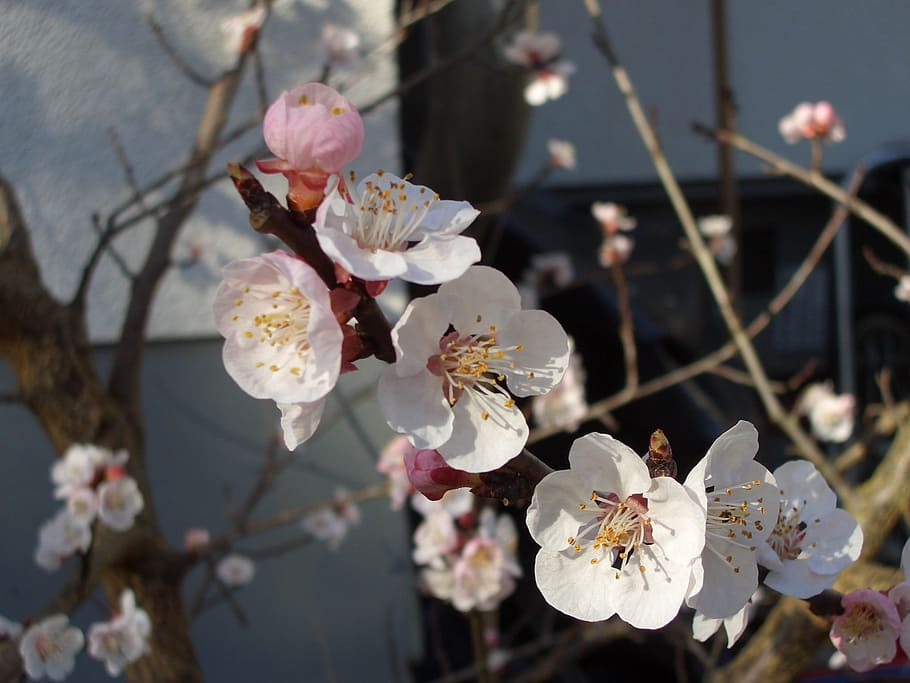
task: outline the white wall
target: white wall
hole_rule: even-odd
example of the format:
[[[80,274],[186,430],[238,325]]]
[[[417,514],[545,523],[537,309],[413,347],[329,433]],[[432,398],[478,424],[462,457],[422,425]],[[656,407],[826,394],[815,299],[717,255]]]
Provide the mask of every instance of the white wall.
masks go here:
[[[107,128],[115,125],[141,183],[149,181],[186,158],[206,92],[186,80],[162,53],[142,17],[142,9],[152,10],[173,44],[196,70],[211,76],[232,62],[219,24],[249,4],[244,0],[146,0],[140,3],[118,0],[6,0],[0,21],[0,169],[18,191],[46,282],[60,298],[71,297],[93,243],[91,212],[103,214],[130,196],[108,139]],[[227,181],[210,190],[187,226],[177,257],[194,241],[206,245],[201,264],[168,274],[150,321],[152,337],[189,337],[212,334],[211,303],[221,268],[228,260],[262,251],[262,246],[248,226],[246,214]],[[270,95],[316,77],[321,69],[319,31],[327,19],[356,28],[369,48],[387,38],[392,26],[391,0],[278,0],[279,7],[266,26],[261,43]],[[94,340],[110,340],[116,337],[126,298],[126,281],[108,258],[100,268],[90,297],[89,324]],[[379,166],[394,171],[398,164],[396,105],[390,102],[367,120],[367,143],[357,168],[368,172]],[[355,104],[366,102],[395,83],[395,68],[388,58],[349,94]],[[152,231],[146,222],[118,239],[115,246],[133,266],[140,263]],[[247,77],[230,120],[236,124],[257,111],[253,81]],[[226,161],[241,157],[260,143],[258,129],[218,156],[210,168],[222,169]]]
[[[843,172],[874,147],[889,140],[910,138],[910,43],[905,35],[910,22],[910,3],[899,0],[728,0],[732,81],[739,108],[739,127],[747,136],[796,160],[808,162],[808,145],[787,146],[777,132],[777,120],[802,100],[830,99],[846,122],[846,142],[826,148],[825,170]],[[656,108],[661,138],[673,169],[683,178],[710,178],[715,172],[715,149],[689,131],[692,120],[713,123],[713,83],[708,0],[609,0],[602,3],[610,33],[645,106]],[[582,2],[542,0],[540,28],[555,31],[563,37],[565,55],[578,66],[567,96],[536,109],[521,174],[528,178],[545,159],[547,138],[562,137],[575,141],[580,166],[575,173],[556,176],[553,183],[615,183],[651,181],[656,178],[603,59],[590,42],[590,23]],[[753,176],[762,172],[758,164],[738,155],[737,171]]]

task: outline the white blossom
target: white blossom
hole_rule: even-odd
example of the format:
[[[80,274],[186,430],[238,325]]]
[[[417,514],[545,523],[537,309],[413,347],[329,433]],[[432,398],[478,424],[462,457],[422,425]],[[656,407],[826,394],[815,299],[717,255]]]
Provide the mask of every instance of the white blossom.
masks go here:
[[[683,484],[707,512],[705,545],[701,556],[693,565],[693,581],[686,603],[706,618],[723,619],[740,612],[758,587],[757,548],[771,533],[777,521],[779,509],[778,492],[775,480],[765,467],[753,461],[758,449],[758,435],[754,425],[741,421],[717,438],[704,457],[691,471]]]
[[[591,206],[591,212],[593,217],[598,221],[604,234],[607,235],[615,233],[618,231],[628,232],[636,228],[637,224],[637,220],[627,215],[627,210],[624,206],[611,202],[594,202]]]
[[[555,168],[569,170],[574,170],[576,167],[576,152],[575,147],[570,141],[558,139],[550,139],[546,142],[549,154],[549,165]]]
[[[599,261],[602,266],[606,268],[616,265],[620,265],[626,262],[630,256],[635,244],[634,240],[621,233],[616,233],[605,236],[600,247],[598,255]]]
[[[543,428],[559,428],[571,432],[576,431],[587,413],[588,407],[585,388],[586,375],[582,363],[581,355],[574,351],[574,342],[570,336],[570,355],[566,371],[561,381],[549,393],[534,397],[532,403],[532,414],[537,426]]]
[[[526,101],[533,106],[538,106],[551,99],[557,99],[568,91],[568,78],[575,70],[575,64],[560,57],[561,41],[557,35],[551,32],[538,32],[522,31],[515,34],[511,43],[503,49],[506,60],[530,70],[529,80],[524,91]]]
[[[144,509],[144,500],[136,482],[131,476],[120,476],[102,483],[98,488],[98,516],[105,525],[117,531],[125,531],[132,527],[135,517]]]
[[[403,507],[408,495],[414,490],[410,482],[404,460],[405,456],[416,451],[404,435],[395,436],[382,450],[377,465],[377,470],[388,478],[389,484],[389,494],[392,509],[397,510]]]
[[[223,351],[223,359],[226,370],[242,389],[255,398],[268,398],[280,403],[312,402],[322,398],[334,387],[340,372],[343,333],[331,308],[328,289],[313,269],[302,260],[283,251],[276,251],[259,256],[235,261],[224,267],[222,282],[215,296],[214,308],[216,327],[226,339]]]
[[[907,303],[910,303],[910,275],[902,275],[898,280],[898,282],[894,290],[894,295],[897,300]]]
[[[862,548],[863,535],[861,527],[849,513],[836,507],[836,496],[813,465],[805,461],[789,461],[777,468],[773,474],[779,488],[780,510],[777,522],[767,541],[758,547],[759,563],[771,570],[763,582],[769,587],[783,594],[799,598],[808,598],[832,586],[838,572],[858,558]]]
[[[473,266],[460,278],[442,285],[436,294],[413,301],[391,332],[397,361],[384,372],[379,383],[379,405],[391,429],[408,435],[415,448],[437,450],[451,467],[472,473],[495,469],[520,453],[529,435],[526,420],[508,390],[518,396],[540,395],[552,389],[564,375],[569,355],[567,336],[557,321],[548,313],[536,310],[521,311],[519,291],[503,274],[489,267]]]
[[[94,489],[86,488],[76,490],[69,495],[66,502],[68,512],[75,523],[88,527],[94,520],[98,511],[98,498]]]
[[[723,626],[727,640],[727,647],[731,648],[744,632],[748,624],[749,604],[742,607],[738,612],[724,618],[715,618],[707,617],[703,613],[696,611],[693,618],[693,637],[703,643]]]
[[[460,488],[445,492],[439,500],[430,500],[418,493],[411,496],[411,507],[425,517],[440,509],[444,510],[454,519],[458,519],[463,516],[471,513],[475,502],[475,497],[466,489]]]
[[[321,43],[326,63],[336,66],[352,65],[359,60],[358,48],[360,44],[360,37],[355,31],[327,21],[321,28]]]
[[[460,235],[480,213],[467,202],[444,200],[427,187],[415,185],[389,173],[377,172],[362,179],[357,185],[337,183],[319,207],[314,225],[318,241],[326,254],[351,274],[368,281],[388,280],[395,277],[419,284],[438,284],[459,277],[473,263],[480,259],[480,251],[475,239]]]
[[[334,505],[324,506],[303,518],[301,525],[304,530],[318,540],[326,541],[332,550],[337,550],[352,525],[360,524],[361,516],[359,508],[351,501],[349,493],[343,489],[336,490]]]
[[[732,220],[730,216],[722,214],[717,214],[713,215],[706,215],[697,219],[697,225],[701,234],[706,237],[716,237],[729,234],[732,227]]]
[[[615,614],[636,628],[661,628],[675,617],[686,594],[693,563],[701,554],[705,540],[705,512],[678,482],[668,477],[651,478],[646,464],[633,450],[608,435],[592,433],[575,441],[569,453],[570,470],[556,471],[546,476],[536,487],[526,518],[530,534],[541,547],[534,566],[537,584],[548,604],[567,614],[586,621],[606,620]]]
[[[128,453],[124,450],[112,451],[102,447],[90,444],[74,444],[69,447],[61,458],[53,464],[51,471],[51,478],[55,486],[54,497],[58,499],[66,499],[76,491],[81,489],[90,487],[99,473],[108,467],[122,467],[128,459]]]
[[[231,553],[223,557],[216,565],[216,574],[219,579],[225,586],[233,588],[245,586],[251,582],[255,575],[255,564],[250,558],[236,553]]]
[[[35,552],[35,561],[39,566],[47,571],[54,571],[59,568],[65,558],[77,552],[85,553],[91,544],[92,534],[90,527],[72,517],[67,508],[62,508],[54,517],[43,525],[39,531],[38,546]]]
[[[830,383],[815,383],[808,386],[803,392],[797,406],[798,412],[807,415],[813,433],[819,440],[837,443],[842,443],[849,439],[854,427],[855,397],[851,394],[835,394]]]
[[[459,555],[452,564],[453,583],[451,601],[456,609],[465,612],[475,609],[484,610],[494,609],[504,599],[514,591],[516,579],[521,576],[521,568],[515,556],[517,535],[511,518],[506,515],[497,515],[488,508],[482,513],[478,534],[466,542]]]
[[[88,651],[90,656],[103,661],[109,675],[118,677],[128,664],[135,661],[150,651],[148,641],[151,631],[151,621],[146,611],[136,606],[134,593],[128,589],[121,592],[119,610],[110,621],[94,623],[88,630]]]
[[[22,634],[23,628],[22,623],[14,621],[0,615],[0,641],[5,640],[15,640]]]
[[[64,680],[72,671],[75,665],[75,655],[84,647],[84,635],[77,627],[70,626],[68,617],[63,614],[55,614],[40,621],[27,629],[19,642],[19,652],[23,660],[24,668],[30,679],[39,680],[46,677],[54,681]]]
[[[903,547],[901,558],[901,567],[904,577],[904,581],[891,588],[888,593],[888,597],[896,607],[901,622],[901,626],[899,638],[901,647],[905,654],[910,655],[910,540],[908,540]]]
[[[450,552],[454,550],[458,542],[458,533],[455,519],[444,508],[440,508],[427,515],[415,530],[413,535],[414,547],[412,555],[415,564],[437,567],[443,566],[442,560]]]
[[[846,135],[844,124],[830,103],[823,100],[814,104],[807,102],[803,102],[797,105],[792,112],[780,119],[778,126],[780,133],[787,143],[794,144],[803,139],[818,139],[836,143],[844,140]]]

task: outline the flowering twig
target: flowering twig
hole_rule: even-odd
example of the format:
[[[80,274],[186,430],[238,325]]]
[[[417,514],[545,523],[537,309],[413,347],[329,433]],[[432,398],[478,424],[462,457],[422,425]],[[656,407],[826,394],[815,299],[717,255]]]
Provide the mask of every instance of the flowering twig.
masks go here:
[[[786,413],[772,390],[762,364],[734,309],[715,262],[698,229],[694,218],[665,157],[651,125],[644,113],[629,76],[620,62],[608,38],[598,0],[585,0],[594,28],[594,42],[609,64],[613,77],[624,98],[634,124],[651,158],[662,184],[681,223],[691,248],[734,343],[755,383],[757,392],[771,419],[785,431],[804,457],[813,463],[845,502],[852,497],[852,490],[837,470],[832,467],[818,447],[799,425],[798,421]]]
[[[886,216],[859,198],[849,196],[846,191],[827,179],[820,173],[807,170],[760,146],[737,133],[723,130],[718,130],[697,123],[692,126],[696,132],[734,146],[738,149],[768,164],[775,172],[783,174],[812,187],[847,207],[850,212],[866,222],[910,256],[910,237],[898,226]]]

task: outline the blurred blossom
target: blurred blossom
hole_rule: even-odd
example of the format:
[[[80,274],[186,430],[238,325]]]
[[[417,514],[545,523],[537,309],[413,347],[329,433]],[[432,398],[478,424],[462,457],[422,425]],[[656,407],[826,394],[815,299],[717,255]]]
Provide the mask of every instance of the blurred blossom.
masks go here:
[[[803,139],[811,140],[816,139],[837,143],[845,140],[845,129],[843,123],[830,103],[822,100],[814,104],[807,102],[800,103],[793,111],[781,119],[779,123],[779,132],[788,144],[794,144]]]
[[[256,6],[221,21],[221,29],[224,36],[224,45],[227,52],[233,55],[243,54],[251,47],[253,38],[262,26],[267,15],[265,4],[257,4]]]
[[[628,216],[626,207],[612,202],[594,202],[591,206],[591,211],[592,215],[599,223],[603,233],[606,237],[612,235],[619,231],[627,232],[632,230],[636,227],[637,223],[636,219]]]
[[[585,417],[588,407],[585,390],[586,375],[583,367],[581,355],[574,351],[574,340],[569,336],[570,356],[566,372],[559,384],[547,394],[532,398],[532,412],[536,425],[541,428],[559,428],[569,432],[575,432]]]
[[[900,301],[910,303],[910,275],[902,275],[899,279],[894,291],[894,296]]]
[[[836,443],[842,443],[848,440],[853,431],[854,425],[855,399],[852,394],[835,394],[830,383],[813,383],[804,390],[797,404],[797,409],[800,414],[807,415],[813,433],[819,440]]]
[[[403,507],[408,495],[413,492],[413,487],[409,479],[407,469],[405,465],[405,458],[416,451],[405,435],[398,435],[388,442],[381,452],[377,466],[377,470],[388,478],[389,484],[389,494],[392,509],[397,510]]]
[[[20,636],[23,630],[23,626],[20,622],[12,621],[0,615],[0,641],[5,640],[15,640]]]
[[[334,505],[321,507],[301,520],[301,525],[304,530],[318,540],[326,541],[332,550],[337,550],[352,525],[360,524],[361,516],[360,511],[356,504],[350,499],[350,494],[345,490],[340,488],[336,491]]]
[[[721,214],[703,216],[697,219],[698,229],[704,237],[715,237],[729,234],[732,227],[732,220],[729,216]]]
[[[119,609],[110,621],[94,623],[88,630],[88,649],[89,655],[104,662],[108,675],[119,676],[128,664],[137,660],[150,651],[148,641],[151,631],[151,621],[146,611],[136,606],[134,592],[128,589],[121,592]]]
[[[206,528],[192,527],[185,531],[183,544],[186,551],[193,553],[198,552],[209,544],[210,540],[210,533]]]
[[[622,234],[617,233],[605,237],[600,247],[598,254],[599,261],[602,266],[606,268],[616,265],[622,265],[628,260],[630,256],[635,244],[634,240]]]
[[[568,78],[575,70],[575,64],[560,57],[561,41],[556,34],[549,32],[539,32],[521,31],[514,36],[513,40],[504,50],[505,58],[512,63],[530,69],[530,76],[524,92],[526,101],[533,106],[538,106],[549,100],[557,99],[568,91]]]
[[[76,654],[84,647],[84,634],[77,628],[70,625],[68,617],[64,614],[55,614],[44,619],[28,628],[20,640],[18,649],[23,661],[23,666],[29,678],[37,680],[46,677],[54,681],[64,680],[74,669]]]
[[[569,170],[574,170],[576,167],[576,151],[574,146],[570,141],[557,139],[549,139],[547,143],[549,154],[549,163],[553,168]]]
[[[575,272],[571,257],[567,252],[550,252],[532,255],[529,266],[523,271],[522,280],[518,287],[521,296],[522,308],[527,309],[539,308],[540,295],[554,289],[560,289],[569,285],[575,278]]]
[[[144,500],[136,482],[131,476],[121,476],[111,480],[106,481],[98,487],[98,516],[105,525],[117,531],[125,531],[132,527],[135,517],[144,509]]]
[[[75,519],[71,516],[67,508],[62,508],[54,517],[43,525],[39,531],[38,546],[35,552],[35,560],[38,565],[47,571],[54,571],[59,568],[64,559],[77,552],[85,553],[91,545],[92,535],[90,526]]]
[[[897,653],[897,642],[901,629],[901,620],[893,603],[882,593],[868,589],[860,589],[842,596],[841,602],[844,612],[834,618],[829,634],[831,641],[838,650],[844,654],[847,666],[856,671],[865,672],[880,664],[892,661]]]
[[[333,23],[329,22],[322,25],[321,36],[322,47],[326,63],[337,66],[351,65],[359,60],[358,48],[360,44],[360,37],[355,31]]]
[[[241,587],[250,583],[253,579],[255,575],[255,564],[250,558],[236,553],[232,553],[223,557],[216,565],[216,575],[223,584],[228,587]]]

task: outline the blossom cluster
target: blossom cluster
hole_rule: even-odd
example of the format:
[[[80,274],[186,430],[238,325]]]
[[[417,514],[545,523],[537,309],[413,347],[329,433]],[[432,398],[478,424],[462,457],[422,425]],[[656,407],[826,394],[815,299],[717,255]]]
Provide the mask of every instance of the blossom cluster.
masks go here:
[[[359,524],[361,520],[361,512],[346,490],[339,488],[335,494],[332,506],[322,506],[302,519],[301,527],[315,539],[326,542],[331,550],[337,550],[347,534],[351,526]]]
[[[797,105],[792,112],[780,119],[779,126],[779,132],[788,144],[794,144],[803,139],[828,141],[836,143],[844,140],[846,136],[844,124],[830,103],[826,101],[820,101],[816,103],[804,102]]]
[[[758,564],[769,570],[764,584],[784,594],[805,599],[831,586],[838,572],[860,555],[863,532],[850,514],[836,507],[835,495],[810,463],[799,461],[785,463],[772,474],[753,459],[758,450],[758,434],[751,424],[742,420],[719,437],[681,484],[668,476],[652,476],[647,461],[619,441],[605,434],[589,434],[575,441],[569,455],[570,469],[551,473],[538,484],[526,517],[530,534],[541,547],[535,562],[535,579],[545,599],[558,610],[587,621],[600,621],[615,615],[637,628],[661,628],[675,617],[683,603],[695,610],[694,635],[703,640],[724,624],[731,647],[745,628],[750,598],[758,587]]]
[[[216,326],[225,339],[223,358],[227,373],[251,396],[277,402],[285,444],[291,450],[311,437],[320,422],[327,397],[341,373],[357,369],[353,362],[372,353],[373,340],[363,337],[356,312],[364,297],[376,296],[393,277],[421,285],[441,285],[437,293],[411,303],[390,334],[396,357],[379,384],[380,403],[388,424],[418,448],[435,448],[455,467],[476,472],[495,469],[520,452],[528,436],[527,423],[514,397],[543,395],[559,382],[568,362],[568,340],[556,320],[542,311],[522,311],[517,290],[504,275],[488,267],[472,266],[481,257],[477,241],[461,234],[479,214],[468,202],[443,200],[431,189],[379,170],[357,181],[343,169],[358,156],[363,142],[363,124],[355,108],[341,94],[317,82],[284,92],[270,107],[264,119],[264,138],[277,159],[256,162],[262,172],[283,174],[289,181],[288,205],[295,213],[308,216],[319,250],[334,263],[334,280],[327,280],[302,256],[281,251],[236,261],[227,266],[214,303]]]
[[[606,268],[614,265],[620,265],[626,262],[630,256],[635,244],[634,240],[626,234],[635,229],[638,221],[628,215],[625,207],[612,202],[594,202],[591,207],[591,212],[594,218],[598,221],[603,235],[603,239],[599,252],[599,260],[601,265]]]
[[[842,443],[848,440],[853,432],[854,425],[855,397],[851,394],[835,394],[831,383],[812,383],[804,389],[797,404],[797,413],[807,416],[812,432],[819,440],[834,443]]]
[[[0,640],[18,640],[18,651],[22,659],[24,669],[30,680],[39,680],[45,678],[55,681],[64,680],[74,669],[76,655],[85,647],[86,637],[79,628],[70,624],[66,614],[53,614],[25,628],[0,616]],[[118,677],[127,666],[149,652],[149,640],[151,633],[151,621],[147,612],[136,605],[135,596],[132,590],[126,589],[120,594],[118,608],[109,620],[92,624],[87,631],[88,651],[90,656],[103,662],[109,675]]]
[[[491,508],[484,508],[477,515],[474,510],[474,496],[464,488],[447,492],[439,501],[431,501],[418,494],[412,497],[412,506],[423,515],[423,520],[414,532],[413,561],[421,567],[420,584],[427,592],[437,598],[450,602],[458,611],[491,610],[514,591],[516,579],[522,575],[516,556],[518,539],[516,528],[510,516],[496,513]]]
[[[144,502],[136,481],[125,473],[124,468],[129,454],[124,450],[114,452],[96,445],[76,444],[69,447],[61,459],[52,466],[51,479],[55,486],[54,498],[65,501],[65,506],[50,520],[41,527],[35,557],[36,564],[48,571],[54,571],[60,567],[64,559],[72,554],[86,552],[92,543],[92,525],[97,518],[104,526],[116,531],[125,531],[132,527],[136,516],[143,510]]]

